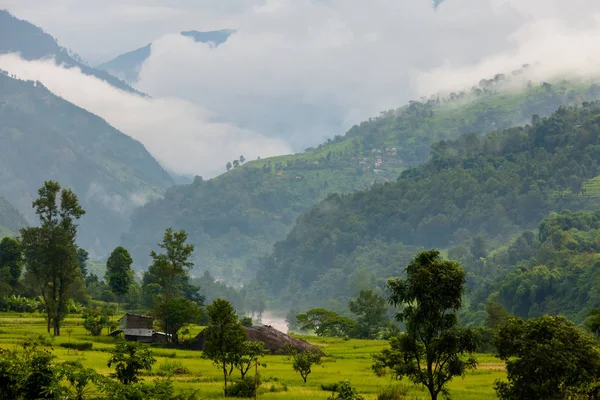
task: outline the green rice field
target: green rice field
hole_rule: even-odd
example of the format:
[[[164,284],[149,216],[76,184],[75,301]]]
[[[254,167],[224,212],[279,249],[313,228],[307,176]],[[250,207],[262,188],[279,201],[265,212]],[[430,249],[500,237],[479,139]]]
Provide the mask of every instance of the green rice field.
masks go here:
[[[263,383],[258,392],[258,399],[326,399],[331,393],[323,390],[320,385],[333,383],[348,379],[366,399],[376,399],[379,390],[392,385],[401,385],[409,390],[408,399],[428,399],[427,393],[406,381],[398,382],[386,377],[377,377],[371,370],[371,354],[378,352],[388,344],[384,341],[366,340],[346,340],[334,338],[321,338],[309,336],[303,338],[323,349],[326,355],[321,366],[315,366],[305,385],[299,375],[293,371],[291,364],[284,356],[266,356],[263,361],[267,366],[260,370]],[[26,340],[35,339],[42,343],[57,357],[57,361],[78,360],[85,366],[94,368],[98,373],[107,374],[112,371],[106,365],[115,340],[107,335],[94,337],[88,335],[82,326],[83,320],[78,316],[72,316],[66,319],[60,337],[52,337],[46,333],[45,321],[42,315],[34,314],[0,313],[0,348],[15,349]],[[199,399],[223,399],[222,374],[210,361],[202,359],[200,351],[152,348],[157,361],[152,372],[146,373],[143,378],[146,382],[160,376],[173,365],[182,366],[190,372],[171,377],[178,391],[196,392]],[[505,378],[504,364],[493,356],[482,354],[477,356],[480,363],[478,369],[467,374],[464,379],[455,379],[450,385],[450,394],[454,400],[496,399],[493,387],[494,380]],[[91,350],[81,351],[66,349],[59,344],[69,342],[74,343],[89,342],[93,343]],[[194,326],[189,335],[196,335],[202,328]],[[233,379],[238,378],[240,373],[233,372]]]

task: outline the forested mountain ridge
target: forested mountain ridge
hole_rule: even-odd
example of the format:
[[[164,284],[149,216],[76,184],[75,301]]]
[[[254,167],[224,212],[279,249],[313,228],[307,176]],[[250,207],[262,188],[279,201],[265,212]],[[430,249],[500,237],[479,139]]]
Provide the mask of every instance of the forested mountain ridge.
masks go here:
[[[405,246],[446,248],[463,244],[471,246],[478,235],[496,242],[506,241],[521,230],[533,228],[551,211],[576,210],[598,205],[597,196],[587,193],[586,183],[600,174],[600,103],[594,102],[575,108],[561,108],[550,117],[542,119],[535,115],[530,125],[493,132],[483,137],[471,132],[451,141],[443,141],[432,147],[432,159],[421,166],[405,170],[396,182],[376,185],[371,189],[347,195],[332,195],[298,219],[297,223],[285,240],[276,243],[272,255],[264,261],[256,279],[273,298],[319,303],[329,297],[318,297],[318,293],[351,296],[351,279],[362,268],[363,282],[390,277],[390,270],[399,268],[398,255],[388,263],[378,264],[378,259],[389,257]],[[470,287],[475,287],[484,280],[489,271],[470,268]],[[473,247],[475,251],[485,252],[481,243]]]
[[[0,239],[5,236],[17,233],[20,228],[27,226],[27,222],[18,210],[7,201],[4,197],[0,195]]]
[[[66,67],[78,67],[84,74],[94,76],[122,90],[135,93],[141,94],[126,83],[104,71],[90,67],[77,55],[58,45],[56,39],[38,27],[24,20],[20,20],[5,10],[0,10],[0,54],[15,53],[19,53],[22,58],[26,60],[38,60],[54,57],[56,64],[61,64]]]
[[[41,83],[14,79],[0,72],[0,188],[0,192],[27,217],[33,220],[32,200],[36,197],[38,188],[47,180],[57,180],[66,187],[72,188],[78,195],[87,213],[81,222],[80,245],[96,255],[103,255],[117,243],[119,234],[127,228],[131,210],[147,199],[160,196],[172,183],[171,178],[140,143],[112,127],[104,120],[66,101],[47,90]]]
[[[470,131],[485,133],[495,129],[517,125],[529,121],[532,114],[548,115],[562,105],[576,104],[600,97],[600,88],[593,84],[561,82],[554,84],[530,85],[522,91],[501,90],[503,83],[510,78],[499,75],[489,80],[484,80],[468,93],[457,93],[445,98],[413,102],[396,110],[388,111],[349,130],[346,135],[336,137],[320,146],[295,155],[250,161],[210,181],[197,178],[194,183],[170,188],[162,199],[150,203],[134,212],[131,229],[124,237],[124,243],[132,252],[139,267],[146,267],[150,250],[160,239],[160,232],[169,226],[188,231],[196,249],[196,266],[200,270],[209,268],[215,275],[229,278],[253,275],[261,256],[270,252],[274,243],[282,239],[291,228],[297,216],[311,208],[330,193],[347,193],[368,188],[375,183],[395,180],[404,169],[424,161],[429,157],[431,144],[436,140],[451,138]]]

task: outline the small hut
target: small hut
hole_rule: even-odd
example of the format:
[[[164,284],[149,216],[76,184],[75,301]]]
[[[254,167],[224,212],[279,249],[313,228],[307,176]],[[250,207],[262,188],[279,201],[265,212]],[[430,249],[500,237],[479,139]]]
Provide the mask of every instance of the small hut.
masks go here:
[[[137,341],[143,343],[166,343],[168,340],[168,335],[162,332],[159,332],[153,329],[153,317],[137,314],[128,313],[119,319],[119,329],[111,333],[112,337],[123,332],[126,341]]]

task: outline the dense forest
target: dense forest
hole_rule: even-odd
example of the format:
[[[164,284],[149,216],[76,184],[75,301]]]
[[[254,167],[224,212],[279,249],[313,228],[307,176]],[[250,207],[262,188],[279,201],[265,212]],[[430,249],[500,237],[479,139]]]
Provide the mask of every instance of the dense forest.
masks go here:
[[[530,122],[531,115],[548,116],[560,106],[578,104],[600,97],[600,87],[590,83],[522,84],[526,87],[521,91],[509,90],[510,82],[522,81],[522,71],[507,76],[501,75],[482,81],[469,92],[454,93],[446,97],[413,102],[396,110],[391,110],[352,128],[343,136],[337,136],[320,146],[295,155],[250,161],[234,160],[234,168],[219,177],[207,181],[199,177],[191,184],[171,187],[163,198],[147,204],[134,212],[130,231],[122,238],[141,268],[147,264],[149,249],[159,240],[160,232],[169,226],[187,230],[197,245],[195,264],[199,270],[209,269],[214,275],[236,280],[254,275],[261,256],[270,252],[272,245],[290,231],[297,217],[331,193],[347,193],[365,189],[376,183],[394,181],[402,171],[429,159],[431,145],[441,139],[453,138],[468,132],[484,133]]]
[[[285,240],[277,243],[271,256],[265,259],[256,278],[273,298],[303,300],[310,304],[324,301],[333,294],[351,296],[353,278],[358,282],[386,277],[415,251],[408,246],[451,248],[462,246],[468,250],[472,259],[484,258],[492,247],[507,242],[522,230],[534,228],[550,211],[575,210],[598,206],[593,179],[599,174],[600,144],[600,103],[584,103],[581,107],[561,108],[548,118],[533,117],[530,125],[493,132],[485,136],[465,134],[454,140],[443,141],[433,146],[431,159],[421,166],[404,171],[396,182],[376,185],[371,189],[347,195],[331,195],[312,210],[301,216]],[[476,288],[494,273],[484,268],[468,268],[470,288]]]
[[[112,127],[104,120],[56,96],[38,82],[28,82],[12,78],[4,73],[0,73],[0,164],[0,193],[32,222],[34,217],[31,205],[36,190],[46,179],[58,179],[81,194],[82,202],[88,211],[88,216],[81,226],[80,244],[96,256],[104,257],[118,241],[119,233],[128,228],[128,217],[132,209],[148,198],[157,197],[172,183],[172,179],[145,148],[142,144]]]

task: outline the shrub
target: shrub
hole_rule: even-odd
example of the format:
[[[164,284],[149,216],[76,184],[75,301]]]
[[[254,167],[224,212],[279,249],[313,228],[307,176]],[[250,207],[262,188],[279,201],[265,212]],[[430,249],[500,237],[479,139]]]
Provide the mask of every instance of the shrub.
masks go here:
[[[408,392],[407,388],[402,386],[394,385],[395,386],[390,386],[380,389],[377,395],[377,400],[402,400],[407,399]]]
[[[333,392],[337,391],[339,384],[340,383],[332,383],[330,384],[322,384],[320,385],[322,390],[327,391]]]
[[[172,361],[168,360],[159,364],[157,374],[160,376],[184,375],[190,374],[190,371],[185,367],[181,361]]]
[[[328,400],[364,400],[364,398],[358,394],[357,390],[351,385],[349,381],[345,380],[345,381],[340,382],[336,385],[336,389],[333,392],[328,398]]]
[[[91,350],[93,346],[93,342],[84,341],[86,342],[83,342],[62,343],[59,345],[64,348],[77,350],[80,351],[86,351]]]
[[[232,397],[236,397],[249,398],[254,397],[255,391],[255,386],[254,377],[246,377],[241,380],[236,382],[232,385],[228,386],[226,392],[228,396]],[[258,383],[260,386],[260,379]]]

